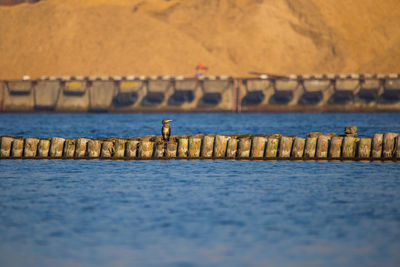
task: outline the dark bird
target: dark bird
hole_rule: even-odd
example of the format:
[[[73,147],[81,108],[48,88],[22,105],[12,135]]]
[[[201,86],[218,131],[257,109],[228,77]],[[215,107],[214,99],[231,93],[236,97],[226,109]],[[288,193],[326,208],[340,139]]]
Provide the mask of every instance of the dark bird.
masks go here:
[[[171,133],[171,129],[169,123],[169,122],[173,120],[163,120],[162,122],[163,126],[161,131],[162,135],[164,141],[169,141],[169,140]]]

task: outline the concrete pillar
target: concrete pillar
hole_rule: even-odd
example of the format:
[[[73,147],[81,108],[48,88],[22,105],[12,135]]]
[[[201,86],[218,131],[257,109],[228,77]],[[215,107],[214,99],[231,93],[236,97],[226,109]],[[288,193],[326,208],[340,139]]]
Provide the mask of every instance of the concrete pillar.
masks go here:
[[[236,158],[238,146],[238,142],[239,142],[237,138],[233,136],[232,135],[228,141],[228,145],[227,148],[226,157],[232,159]]]
[[[343,139],[343,137],[339,136],[333,136],[331,140],[330,150],[329,151],[329,158],[331,158],[335,159],[341,158],[341,151]]]
[[[178,137],[178,157],[180,158],[184,158],[188,157],[188,146],[189,140],[187,136],[180,136],[182,137]]]
[[[106,140],[108,141],[103,141],[101,147],[101,152],[100,156],[103,158],[111,158],[113,155],[114,148],[114,144],[113,141],[112,141]]]
[[[279,143],[279,137],[277,137],[273,135],[273,136],[268,137],[267,148],[266,147],[265,157],[270,158],[276,158],[277,156],[278,149]]]
[[[295,137],[293,145],[292,154],[292,158],[299,159],[300,159],[303,157],[304,153],[305,141],[307,139],[299,137]]]
[[[358,158],[370,158],[371,154],[371,152],[372,138],[360,138],[360,140],[358,144]]]
[[[383,137],[383,158],[387,159],[389,158],[393,158],[395,145],[395,138],[399,135],[396,133],[385,133]]]
[[[319,158],[327,158],[328,154],[328,150],[329,146],[330,137],[325,135],[320,135],[317,140],[317,146],[316,157]]]
[[[248,158],[250,157],[251,145],[252,141],[250,136],[244,136],[246,137],[241,137],[239,140],[238,158]]]
[[[139,142],[138,140],[128,140],[126,143],[126,157],[129,158],[136,158],[138,154],[138,150]]]
[[[117,159],[120,159],[125,157],[125,153],[126,141],[125,139],[119,139],[119,138],[114,141],[114,155],[113,157]]]
[[[65,139],[63,138],[56,137],[52,137],[51,140],[50,151],[49,156],[52,158],[59,158],[63,156],[63,152]]]
[[[359,138],[349,136],[345,136],[344,139],[342,147],[342,157],[345,158],[349,159],[351,158],[355,158],[356,153],[356,149],[357,139]]]
[[[89,140],[90,139],[82,138],[78,138],[76,141],[75,158],[85,158],[87,155],[87,144]]]
[[[382,155],[383,141],[383,134],[375,134],[373,135],[372,144],[372,158],[379,159],[380,159]]]
[[[76,145],[76,140],[74,139],[65,139],[64,148],[64,153],[63,151],[64,158],[74,158]]]
[[[89,140],[87,143],[87,153],[89,158],[98,158],[100,157],[101,147],[101,141],[97,140]]]
[[[36,157],[38,148],[39,140],[39,138],[26,138],[25,140],[24,157],[27,158],[32,158]]]
[[[226,156],[228,142],[230,139],[230,137],[229,136],[221,135],[216,135],[215,137],[214,154],[214,158],[225,158]]]
[[[304,156],[306,158],[315,158],[316,150],[317,137],[307,137],[306,142]]]
[[[265,148],[268,138],[264,136],[254,136],[252,142],[251,158],[263,158],[265,153]]]
[[[207,135],[203,137],[203,142],[202,146],[201,157],[206,158],[212,158],[213,154],[214,146],[214,142],[215,136],[213,135]]]
[[[0,157],[2,158],[6,158],[10,157],[11,153],[12,141],[13,143],[14,138],[12,137],[6,136],[2,136],[0,142],[1,140]]]
[[[150,140],[144,139],[146,140],[142,140],[139,144],[138,158],[141,159],[151,159],[153,155],[154,147],[154,142]]]
[[[15,158],[17,158],[22,157],[23,153],[24,143],[24,139],[22,138],[16,138],[13,140],[12,147],[11,156]]]
[[[202,141],[202,135],[195,135],[189,137],[189,157],[193,158],[197,158],[200,157]]]
[[[282,158],[290,158],[292,149],[293,137],[286,136],[282,136],[280,142],[279,153],[279,157]]]
[[[38,147],[38,156],[42,158],[47,158],[49,156],[50,144],[50,139],[40,139]]]
[[[168,158],[176,158],[177,154],[178,143],[175,141],[169,141],[167,144],[167,149],[165,154],[167,155],[164,155]]]

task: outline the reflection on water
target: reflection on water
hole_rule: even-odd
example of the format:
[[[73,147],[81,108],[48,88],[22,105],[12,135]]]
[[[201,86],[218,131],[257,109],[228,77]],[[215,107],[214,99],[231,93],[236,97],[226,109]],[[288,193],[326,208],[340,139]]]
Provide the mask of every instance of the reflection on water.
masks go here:
[[[237,266],[304,265],[375,265],[396,266],[400,261],[400,167],[398,163],[247,161],[123,161],[1,160],[0,165],[0,260],[1,266],[16,265],[52,266],[57,265],[97,265],[204,266],[227,265]],[[310,131],[341,132],[347,124],[358,125],[360,134],[390,131],[400,132],[400,120],[396,114],[232,114],[92,114],[58,115],[36,114],[0,114],[0,133],[45,137],[56,136],[70,137],[131,136],[159,133],[162,117],[174,119],[173,129],[177,134],[190,133],[266,133],[303,134]]]

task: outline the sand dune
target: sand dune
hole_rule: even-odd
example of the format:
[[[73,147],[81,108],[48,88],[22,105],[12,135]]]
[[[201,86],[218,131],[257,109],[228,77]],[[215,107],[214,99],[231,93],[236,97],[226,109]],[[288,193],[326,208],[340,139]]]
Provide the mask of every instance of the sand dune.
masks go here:
[[[147,0],[45,0],[38,3],[0,7],[0,79],[21,78],[25,73],[34,78],[46,75],[193,75],[195,64],[202,63],[210,67],[209,74],[222,75],[248,76],[250,72],[264,72],[282,74],[299,73],[400,72],[400,2],[396,0],[377,1],[373,0],[311,0],[305,1],[297,0]]]

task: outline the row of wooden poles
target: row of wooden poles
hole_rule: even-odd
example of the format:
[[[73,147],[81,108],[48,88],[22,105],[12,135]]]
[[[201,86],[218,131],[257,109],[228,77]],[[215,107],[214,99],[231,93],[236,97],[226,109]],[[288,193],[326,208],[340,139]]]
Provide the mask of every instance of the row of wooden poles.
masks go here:
[[[316,133],[309,133],[306,138],[294,136],[283,136],[279,134],[265,135],[192,135],[172,136],[168,142],[164,142],[159,136],[150,136],[131,138],[111,138],[89,139],[85,138],[69,139],[54,137],[49,139],[37,138],[27,138],[12,136],[0,136],[1,144],[0,159],[7,159],[140,159],[242,159],[266,160],[273,159],[297,160],[320,159],[359,160],[400,160],[400,136],[396,133],[375,134],[371,137],[358,137],[354,134],[341,135]]]

